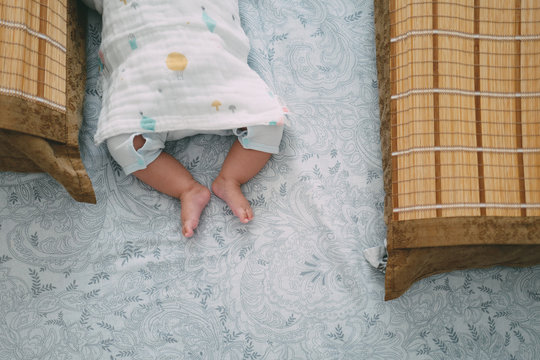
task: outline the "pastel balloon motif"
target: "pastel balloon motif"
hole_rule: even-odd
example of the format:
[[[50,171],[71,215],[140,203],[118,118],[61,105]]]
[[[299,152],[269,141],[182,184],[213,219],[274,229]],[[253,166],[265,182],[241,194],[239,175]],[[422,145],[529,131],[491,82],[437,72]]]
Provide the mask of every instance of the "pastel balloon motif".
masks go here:
[[[210,32],[214,32],[216,25],[216,21],[209,16],[206,12],[206,11],[205,7],[201,7],[203,11],[202,18]]]
[[[138,48],[135,35],[132,33],[130,33],[128,37],[129,43],[132,50],[134,50]]]
[[[177,52],[173,52],[169,54],[168,55],[166,59],[166,64],[169,70],[176,72],[177,74],[178,79],[183,79],[183,73],[187,66],[188,62],[187,58],[182,54]]]
[[[286,118],[282,117],[277,121],[273,121],[269,122],[269,125],[276,126],[281,126],[285,124],[285,119]]]
[[[147,130],[151,131],[155,131],[156,122],[155,120],[151,118],[146,116],[141,112],[140,115],[141,115],[141,119],[140,124],[141,128]]]

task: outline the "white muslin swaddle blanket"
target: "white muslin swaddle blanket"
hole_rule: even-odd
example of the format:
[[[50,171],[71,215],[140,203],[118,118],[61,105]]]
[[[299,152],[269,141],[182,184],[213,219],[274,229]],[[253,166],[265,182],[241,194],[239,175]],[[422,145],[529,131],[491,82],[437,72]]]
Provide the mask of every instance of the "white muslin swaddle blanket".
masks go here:
[[[224,130],[259,125],[281,125],[284,120],[285,109],[263,80],[248,65],[249,42],[241,26],[238,11],[238,0],[205,1],[201,0],[83,0],[103,15],[102,42],[99,55],[103,69],[103,98],[102,107],[94,140],[98,144],[113,136],[130,133],[164,132],[181,130],[196,131]]]

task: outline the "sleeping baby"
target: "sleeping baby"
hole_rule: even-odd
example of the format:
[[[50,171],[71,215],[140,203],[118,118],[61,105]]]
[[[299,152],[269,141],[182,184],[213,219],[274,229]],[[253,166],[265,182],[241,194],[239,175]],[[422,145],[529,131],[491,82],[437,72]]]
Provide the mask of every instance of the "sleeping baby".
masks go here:
[[[201,133],[237,136],[212,187],[213,193],[224,200],[243,224],[253,219],[253,211],[241,190],[241,185],[247,182],[262,169],[273,153],[278,153],[283,131],[285,109],[263,81],[247,64],[249,42],[240,25],[237,0],[83,0],[103,15],[102,42],[99,53],[103,85],[103,101],[95,139],[96,145],[105,142],[112,156],[124,170],[159,191],[179,199],[181,203],[182,234],[186,237],[192,237],[198,225],[200,216],[210,199],[210,190],[196,181],[177,159],[163,151],[165,142]]]

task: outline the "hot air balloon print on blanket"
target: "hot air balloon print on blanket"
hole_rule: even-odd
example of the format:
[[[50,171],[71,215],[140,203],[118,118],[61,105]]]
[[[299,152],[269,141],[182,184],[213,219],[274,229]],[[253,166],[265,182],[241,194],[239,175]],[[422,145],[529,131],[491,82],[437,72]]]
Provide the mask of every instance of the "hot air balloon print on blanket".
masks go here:
[[[185,55],[177,52],[169,53],[166,59],[166,64],[169,70],[173,71],[176,75],[178,80],[183,80],[183,74],[188,64],[188,60]]]
[[[209,31],[213,33],[217,24],[216,25],[216,21],[209,16],[206,11],[206,9],[203,5],[201,8],[203,12],[202,14],[202,18],[207,27]]]
[[[136,50],[138,47],[135,35],[132,33],[130,33],[128,37],[129,43],[132,50]]]

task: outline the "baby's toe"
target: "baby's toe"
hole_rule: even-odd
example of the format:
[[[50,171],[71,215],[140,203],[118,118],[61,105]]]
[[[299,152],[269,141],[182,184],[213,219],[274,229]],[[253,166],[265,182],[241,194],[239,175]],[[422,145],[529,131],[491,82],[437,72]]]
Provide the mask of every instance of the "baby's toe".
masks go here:
[[[246,216],[249,222],[250,221],[253,219],[254,215],[253,216],[253,211],[250,206],[250,208],[246,209]]]
[[[191,225],[192,224],[184,224],[182,228],[182,232],[184,236],[188,238],[193,236],[194,233],[193,228]]]
[[[242,223],[246,224],[247,223],[252,220],[253,216],[253,213],[251,208],[249,207],[247,208],[240,208],[238,212],[238,217]]]

